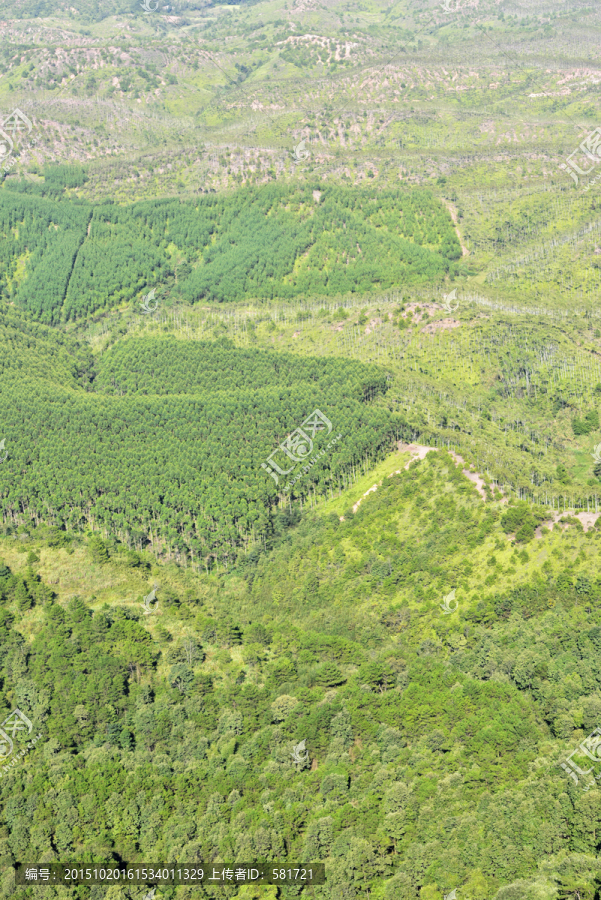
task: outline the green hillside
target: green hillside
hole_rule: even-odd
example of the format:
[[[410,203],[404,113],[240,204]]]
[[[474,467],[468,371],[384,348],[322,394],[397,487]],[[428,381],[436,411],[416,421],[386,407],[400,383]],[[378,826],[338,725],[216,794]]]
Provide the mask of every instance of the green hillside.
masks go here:
[[[241,570],[218,579],[172,566],[164,567],[118,543],[31,527],[1,541],[2,653],[2,705],[7,714],[16,704],[43,733],[44,741],[4,775],[0,786],[5,822],[1,846],[3,865],[33,856],[43,861],[225,860],[230,859],[326,860],[327,886],[313,889],[316,897],[341,898],[369,893],[387,900],[439,900],[455,886],[467,900],[559,897],[574,883],[593,892],[601,874],[597,862],[598,790],[583,794],[558,765],[595,726],[600,707],[598,533],[573,526],[543,536],[529,552],[512,549],[502,525],[503,507],[483,501],[445,453],[434,453],[386,482],[343,520],[329,512],[307,518],[267,556],[250,558]],[[453,587],[458,608],[446,616],[440,603]],[[305,740],[308,759],[295,765],[291,750]],[[157,598],[145,615],[142,597],[154,582]],[[200,895],[219,896],[222,888],[203,887]],[[282,887],[281,897],[297,895]]]
[[[41,518],[77,530],[91,528],[116,534],[140,548],[149,545],[157,556],[176,555],[197,565],[228,564],[255,543],[267,541],[278,527],[291,495],[286,493],[287,479],[269,475],[282,471],[299,480],[293,491],[297,506],[317,492],[338,491],[360,460],[384,454],[398,435],[398,423],[388,410],[374,407],[373,398],[387,388],[384,375],[377,367],[351,361],[314,359],[298,363],[291,357],[257,349],[240,350],[227,343],[192,343],[185,347],[169,337],[122,341],[104,357],[98,376],[72,339],[48,373],[28,369],[29,347],[18,353],[19,328],[10,329],[10,316],[6,326],[16,350],[0,380],[3,400],[0,430],[9,457],[0,468],[0,500],[4,518],[17,525]],[[288,454],[277,448],[317,410],[325,417],[302,433],[303,443]],[[80,387],[75,381],[78,363],[89,381]],[[267,459],[273,454],[277,469],[267,469]],[[38,362],[42,364],[45,346],[42,342]],[[31,333],[48,330],[29,325]]]
[[[188,302],[205,301],[229,302],[252,298],[292,298],[310,293],[330,296],[389,288],[401,281],[408,284],[440,279],[454,271],[461,252],[450,216],[442,204],[427,191],[359,192],[315,184],[289,187],[274,186],[260,191],[245,189],[231,195],[200,198],[196,201],[160,201],[123,207],[30,196],[21,191],[0,190],[0,232],[4,239],[0,259],[0,296],[13,300],[33,317],[48,323],[64,322],[132,300],[140,290],[162,283]]]
[[[11,0],[0,21],[0,755],[0,900],[293,900],[601,900],[601,664],[601,367],[600,72],[601,6],[555,0],[444,0],[391,3],[357,0]],[[42,884],[15,885],[14,864],[92,867],[185,863],[204,866],[325,864],[325,885]]]

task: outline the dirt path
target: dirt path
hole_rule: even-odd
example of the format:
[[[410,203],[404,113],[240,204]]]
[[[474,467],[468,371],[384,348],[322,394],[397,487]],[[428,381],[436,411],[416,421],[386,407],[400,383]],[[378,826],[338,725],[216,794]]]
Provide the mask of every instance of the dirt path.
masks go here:
[[[449,450],[449,452],[455,463],[462,466],[462,472],[476,487],[481,497],[486,500],[485,486],[486,482],[483,476],[466,468],[464,459],[458,454]],[[438,451],[438,448],[414,444],[405,444],[399,441],[398,446],[399,452],[410,452],[413,458],[403,467],[408,470],[409,465],[416,459],[423,459],[431,451]],[[502,502],[508,502],[505,496]]]
[[[402,453],[410,452],[411,456],[408,462],[404,465],[403,469],[407,470],[412,462],[418,459],[423,460],[429,451],[438,452],[439,448],[415,444],[406,444],[402,442],[398,442],[398,451]],[[456,464],[461,465],[463,474],[475,485],[481,497],[486,500],[485,486],[486,482],[481,474],[471,471],[465,468],[465,463],[464,459],[453,451],[448,450]],[[381,481],[369,488],[357,502],[353,506],[353,513],[356,513],[363,499],[376,490],[383,483]],[[391,477],[396,474],[400,474],[402,470],[398,469],[386,477]],[[504,495],[501,502],[506,503],[509,501]],[[344,521],[344,517],[340,517],[340,521]],[[578,514],[587,516],[592,514]]]
[[[562,531],[570,527],[568,523],[560,523],[560,519],[565,515],[579,520],[586,532],[594,528],[596,520],[600,517],[599,513],[567,510],[555,512],[549,515],[550,522],[546,521],[535,529],[535,538],[542,539],[542,527],[554,528],[559,527]],[[416,444],[406,444],[400,441],[396,444],[400,453],[411,453],[411,458],[403,467],[404,471],[408,469],[412,462],[416,460],[423,460],[430,451],[438,452],[439,448]],[[482,499],[486,499],[485,486],[486,482],[482,475],[465,468],[465,461],[458,453],[448,450],[456,464],[462,466],[462,472],[475,486]],[[369,488],[353,506],[353,513],[356,513],[363,499],[376,490],[382,485],[382,481]],[[386,477],[401,473],[402,469],[397,469]],[[508,503],[508,497],[504,495],[500,501],[504,504]],[[344,521],[344,517],[340,516],[340,521]]]
[[[458,223],[457,210],[450,202],[445,200],[444,202],[450,214],[454,224],[456,233],[462,250],[463,257],[469,256],[469,251],[462,241],[461,235],[459,230]]]
[[[380,483],[374,485],[366,491],[362,497],[353,505],[353,513],[356,513],[357,510],[362,501],[368,494],[377,490],[378,486],[381,486],[382,482],[378,482]]]

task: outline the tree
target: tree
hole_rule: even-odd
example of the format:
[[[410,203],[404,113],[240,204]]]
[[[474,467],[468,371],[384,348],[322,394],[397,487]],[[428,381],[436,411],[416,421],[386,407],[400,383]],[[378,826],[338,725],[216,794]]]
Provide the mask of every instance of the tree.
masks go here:
[[[105,543],[99,535],[92,535],[88,542],[88,546],[92,560],[97,563],[106,563],[109,559],[109,553]]]
[[[123,729],[120,734],[119,739],[119,743],[122,748],[126,750],[132,750],[134,746],[134,737],[132,733],[129,729]]]
[[[284,721],[298,704],[298,700],[290,695],[282,694],[272,702],[271,706],[273,721],[278,722]]]
[[[171,667],[169,674],[169,683],[183,694],[189,689],[194,677],[189,667],[183,664],[179,664]]]
[[[346,678],[337,666],[332,662],[326,662],[315,671],[314,679],[317,684],[323,687],[334,687],[343,684],[346,680]]]
[[[369,685],[373,689],[383,693],[395,683],[396,677],[394,672],[390,665],[384,662],[371,662],[363,665],[359,668],[358,677],[360,683]]]

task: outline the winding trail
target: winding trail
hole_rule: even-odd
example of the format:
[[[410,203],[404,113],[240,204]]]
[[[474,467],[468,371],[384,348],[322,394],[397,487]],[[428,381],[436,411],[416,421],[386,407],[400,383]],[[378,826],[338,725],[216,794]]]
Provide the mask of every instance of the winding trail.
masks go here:
[[[535,530],[536,539],[542,539],[542,528],[546,527],[552,530],[557,527],[564,530],[570,527],[570,523],[560,523],[560,519],[564,516],[569,516],[580,521],[585,531],[594,529],[596,520],[600,517],[598,513],[571,510],[567,509],[563,511],[557,511],[550,513],[547,521],[538,526]],[[403,466],[404,471],[408,469],[412,462],[424,459],[430,451],[438,452],[439,448],[416,444],[406,444],[399,440],[397,445],[399,453],[411,453],[409,461]],[[486,482],[482,475],[465,468],[465,461],[461,456],[453,451],[447,450],[455,463],[462,466],[462,473],[474,484],[483,500],[486,499],[485,486]],[[376,490],[382,485],[382,481],[369,488],[353,506],[353,513],[356,513],[363,499]],[[403,469],[398,469],[387,476],[389,478],[396,474],[400,474]],[[508,504],[508,497],[503,494],[501,503]],[[344,517],[340,516],[340,521],[344,521]],[[498,488],[499,493],[504,493]]]
[[[571,510],[567,509],[563,511],[556,511],[549,514],[549,520],[536,528],[535,537],[541,540],[543,527],[553,528],[558,527],[563,530],[569,527],[569,523],[560,523],[560,519],[564,516],[569,516],[580,521],[585,531],[594,528],[598,513]],[[465,461],[461,456],[453,451],[447,450],[457,465],[463,466],[462,472],[476,487],[482,499],[486,499],[485,486],[486,482],[482,475],[465,468]],[[433,451],[437,452],[439,448],[416,444],[406,444],[398,441],[398,452],[409,452],[412,456],[403,467],[406,471],[413,461],[424,459],[428,452]],[[364,497],[378,488],[382,484],[382,480],[378,484],[374,484],[352,507],[355,514]],[[504,494],[500,503],[508,504],[508,497]],[[397,469],[387,477],[400,473],[402,469]],[[499,487],[499,492],[503,493]]]
[[[408,452],[412,455],[409,460],[403,467],[406,471],[412,462],[418,459],[421,460],[431,451],[438,452],[439,448],[416,444],[406,444],[400,441],[397,445],[399,452],[404,453]],[[474,483],[482,499],[486,499],[485,485],[486,483],[482,475],[465,468],[465,461],[458,453],[448,450],[455,463],[462,466],[462,472],[468,479]],[[382,484],[382,480],[367,490],[364,494],[353,506],[353,513],[356,513],[363,499],[378,488]],[[396,474],[400,474],[403,469],[398,469],[386,477],[391,477]],[[504,495],[501,502],[508,503],[508,498]],[[340,521],[344,521],[343,516]]]

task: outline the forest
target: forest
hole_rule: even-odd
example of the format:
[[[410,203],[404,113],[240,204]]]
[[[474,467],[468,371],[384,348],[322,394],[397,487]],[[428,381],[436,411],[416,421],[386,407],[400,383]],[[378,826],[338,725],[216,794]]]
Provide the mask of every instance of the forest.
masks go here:
[[[601,311],[601,167],[593,149],[599,145],[601,7],[597,4],[492,0],[397,4],[295,0],[19,0],[3,5],[0,30],[0,900],[293,900],[601,900]],[[322,886],[15,885],[15,864],[85,866],[324,864],[327,882]]]
[[[385,289],[401,282],[410,285],[441,279],[456,272],[461,251],[451,218],[441,202],[426,190],[358,191],[318,183],[239,190],[231,194],[202,196],[195,200],[157,200],[119,206],[110,202],[95,205],[61,196],[67,187],[78,183],[84,175],[67,167],[49,168],[41,193],[50,189],[52,196],[40,196],[38,185],[27,182],[4,185],[0,192],[0,297],[13,301],[33,318],[48,324],[59,324],[135,300],[136,296],[156,285],[187,302],[211,301],[223,303],[254,298],[293,298],[309,294],[332,296]]]
[[[11,312],[4,321],[5,341],[11,349],[0,378],[3,401],[0,426],[9,457],[0,469],[0,501],[3,515],[16,526],[32,518],[78,530],[90,528],[117,535],[139,549],[151,544],[156,557],[176,557],[208,569],[216,562],[227,565],[251,544],[268,541],[283,513],[283,487],[261,468],[280,443],[318,408],[342,437],[331,452],[320,456],[291,494],[297,504],[311,503],[314,493],[340,492],[350,471],[368,454],[373,459],[387,452],[398,433],[400,419],[371,401],[388,388],[384,373],[377,367],[346,360],[307,359],[302,363],[286,355],[255,349],[239,350],[228,341],[184,344],[170,337],[123,340],[104,356],[97,372],[80,344]],[[315,435],[314,455],[327,443],[322,433]],[[45,352],[51,353],[50,371],[40,371]],[[37,366],[28,367],[30,356],[37,356]]]
[[[1,536],[0,605],[1,711],[18,706],[43,732],[43,741],[1,777],[0,790],[5,811],[0,853],[4,866],[37,853],[41,861],[224,860],[238,858],[326,861],[327,885],[313,888],[314,896],[345,900],[367,893],[383,900],[439,900],[457,886],[466,900],[550,900],[577,889],[592,900],[601,880],[596,854],[601,816],[596,785],[590,793],[569,779],[558,764],[596,726],[601,709],[600,616],[601,582],[595,565],[601,531],[569,527],[544,534],[537,551],[548,560],[533,573],[531,555],[508,542],[494,501],[484,501],[447,454],[439,452],[393,476],[342,521],[328,509],[307,515],[263,555],[252,553],[228,574],[199,578],[178,566],[157,567],[151,555],[113,540],[35,525]],[[458,609],[450,616],[440,615],[440,596],[456,586]],[[196,896],[233,896],[233,889],[202,886]],[[297,888],[263,889],[262,897],[297,897]],[[142,597],[154,578],[155,612],[145,612]],[[296,764],[290,751],[305,740],[308,758]],[[508,563],[512,587],[500,584]],[[79,889],[94,899],[104,888]],[[28,896],[32,888],[16,888],[13,897]],[[159,896],[174,897],[174,889],[162,886]]]

